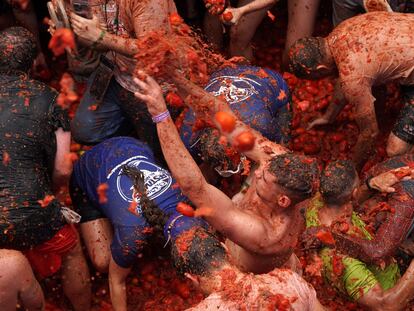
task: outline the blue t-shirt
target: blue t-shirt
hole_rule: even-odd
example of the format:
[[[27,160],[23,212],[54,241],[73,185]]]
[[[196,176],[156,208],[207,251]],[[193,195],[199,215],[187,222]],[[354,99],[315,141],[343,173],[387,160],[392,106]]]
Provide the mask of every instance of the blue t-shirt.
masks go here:
[[[236,66],[222,69],[212,74],[210,81],[204,89],[215,96],[224,96],[234,113],[245,123],[261,133],[265,137],[272,141],[279,142],[285,137],[289,126],[289,119],[285,122],[281,120],[288,114],[288,105],[290,97],[288,87],[282,76],[272,70],[249,66]],[[197,150],[197,144],[198,134],[192,132],[192,128],[196,119],[194,112],[190,109],[186,114],[180,132],[181,138],[187,148],[193,155]]]
[[[176,210],[176,206],[180,201],[189,202],[176,185],[176,182],[169,172],[158,165],[150,148],[145,144],[133,138],[127,137],[115,137],[102,142],[83,154],[79,161],[75,163],[72,179],[72,184],[82,190],[88,202],[98,209],[110,220],[114,227],[114,235],[111,247],[112,255],[116,263],[123,267],[131,266],[141,251],[143,242],[146,237],[145,228],[151,227],[142,215],[139,200],[133,193],[133,184],[130,178],[125,175],[122,168],[125,165],[136,167],[143,173],[148,196],[169,218],[165,227],[164,234],[168,239],[168,225],[173,224],[170,230],[172,240],[182,232],[196,226],[205,225],[204,220],[181,216]],[[99,203],[98,186],[105,183],[109,186],[106,192],[107,203]],[[132,211],[131,204],[134,201],[138,203]]]

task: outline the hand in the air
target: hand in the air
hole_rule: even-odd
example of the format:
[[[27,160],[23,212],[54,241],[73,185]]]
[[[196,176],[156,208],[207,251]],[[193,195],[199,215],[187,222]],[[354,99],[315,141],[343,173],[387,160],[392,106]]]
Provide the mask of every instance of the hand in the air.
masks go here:
[[[149,113],[153,116],[159,115],[167,110],[167,108],[160,85],[151,77],[147,75],[142,71],[138,71],[139,77],[134,78],[134,82],[139,86],[140,90],[139,92],[135,92],[135,97],[145,102],[147,106]]]

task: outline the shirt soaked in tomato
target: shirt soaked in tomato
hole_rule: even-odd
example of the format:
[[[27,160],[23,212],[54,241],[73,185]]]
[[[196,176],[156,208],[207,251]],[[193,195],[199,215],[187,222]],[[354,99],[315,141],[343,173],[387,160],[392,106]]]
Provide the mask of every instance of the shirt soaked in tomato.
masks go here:
[[[111,244],[112,256],[117,264],[126,268],[131,266],[137,259],[152,229],[142,214],[139,194],[133,190],[133,182],[123,171],[124,165],[135,168],[143,174],[148,198],[162,210],[169,217],[163,230],[166,241],[170,238],[174,240],[177,236],[190,229],[199,226],[206,226],[205,222],[199,218],[183,217],[176,209],[177,203],[189,201],[176,186],[176,182],[168,171],[158,165],[153,153],[147,145],[133,138],[127,137],[114,137],[99,144],[83,154],[79,161],[75,163],[71,185],[71,192],[74,205],[82,216],[81,223],[104,217],[108,218],[114,227],[114,237]],[[98,193],[98,189],[106,188],[104,193]]]
[[[59,127],[66,131],[70,130],[69,119],[66,112],[56,105],[57,92],[40,82],[30,79],[23,73],[16,72],[6,74],[0,73],[0,159],[0,213],[1,217],[0,226],[0,247],[26,248],[30,246],[39,244],[50,239],[64,224],[59,205],[56,200],[52,200],[47,205],[42,207],[40,203],[47,195],[52,195],[51,184],[51,170],[53,166],[56,150],[56,137],[54,133]]]
[[[258,275],[246,274],[243,278],[225,286],[222,290],[213,293],[196,306],[188,310],[196,311],[197,310],[209,311],[224,310],[228,311],[245,310],[296,310],[301,311],[314,310],[316,301],[316,292],[308,283],[297,274],[288,269],[277,269],[267,274]]]
[[[213,95],[224,97],[235,114],[244,122],[263,135],[270,140],[280,142],[287,139],[289,135],[290,114],[288,107],[290,96],[288,87],[282,76],[274,71],[251,66],[237,66],[222,69],[212,74],[210,79],[204,89]],[[180,131],[180,135],[186,147],[195,154],[197,153],[198,134],[192,130],[196,120],[194,112],[190,109],[186,114]]]
[[[343,22],[331,32],[327,39],[328,45],[338,68],[341,85],[345,95],[350,99],[368,96],[372,97],[371,92],[371,86],[394,81],[404,85],[414,85],[414,43],[413,36],[414,14],[399,14],[384,12],[374,12],[357,16]]]
[[[141,1],[137,0],[111,0],[100,4],[101,10],[100,19],[107,27],[109,32],[118,36],[126,38],[141,38],[150,32],[162,30],[169,31],[170,27],[168,20],[170,14],[176,12],[175,3],[171,0],[164,1],[160,0]],[[109,56],[114,62],[116,66],[114,74],[117,81],[122,87],[132,92],[139,91],[132,79],[133,70],[136,66],[136,61],[133,57],[129,57],[115,52],[108,52]]]

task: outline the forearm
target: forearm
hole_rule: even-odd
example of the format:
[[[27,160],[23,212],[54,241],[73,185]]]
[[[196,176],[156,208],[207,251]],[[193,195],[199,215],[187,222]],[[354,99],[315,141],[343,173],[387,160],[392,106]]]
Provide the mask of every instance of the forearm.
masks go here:
[[[125,38],[106,32],[101,42],[98,46],[98,49],[103,50],[108,50],[116,52],[126,56],[133,57],[138,52],[138,48],[136,42],[137,39],[131,38]]]
[[[327,108],[327,109],[324,114],[324,118],[330,123],[333,123],[346,104],[347,101],[343,95],[339,82],[336,82],[335,84],[332,102],[331,102]]]
[[[239,8],[242,10],[243,14],[246,14],[254,12],[265,8],[269,8],[279,1],[277,0],[256,0]]]
[[[198,166],[185,147],[170,116],[167,120],[157,123],[157,131],[164,157],[173,176],[175,177],[183,192],[193,201],[192,197],[199,194],[201,190],[207,183]]]

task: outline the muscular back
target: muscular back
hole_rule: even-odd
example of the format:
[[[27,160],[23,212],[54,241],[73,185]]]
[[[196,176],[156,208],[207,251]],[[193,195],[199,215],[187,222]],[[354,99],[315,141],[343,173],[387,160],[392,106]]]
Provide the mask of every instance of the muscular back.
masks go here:
[[[414,41],[413,37],[414,21],[414,15],[408,14],[381,12],[373,12],[354,17],[345,21],[335,28],[327,38],[329,47],[337,65],[340,77],[342,81],[353,80],[366,81],[371,85],[388,82],[394,80],[406,85],[414,84]]]

